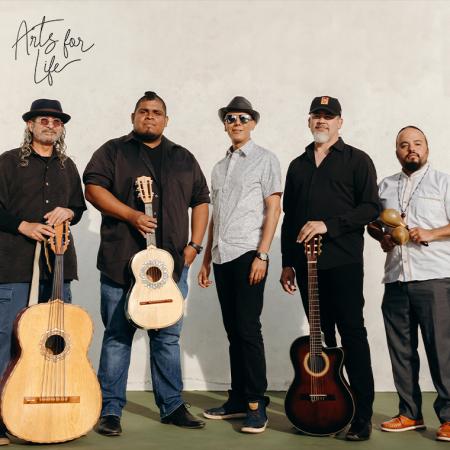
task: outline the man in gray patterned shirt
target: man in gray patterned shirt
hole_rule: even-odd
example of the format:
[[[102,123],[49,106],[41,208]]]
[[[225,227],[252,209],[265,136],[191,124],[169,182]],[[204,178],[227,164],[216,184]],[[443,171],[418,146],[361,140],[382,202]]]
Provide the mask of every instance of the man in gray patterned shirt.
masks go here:
[[[212,174],[212,194],[213,214],[209,227],[208,241],[201,269],[198,276],[199,285],[205,288],[211,285],[209,277],[212,262],[222,315],[229,342],[231,377],[231,388],[228,399],[222,406],[204,410],[204,417],[211,419],[245,418],[241,431],[249,433],[259,433],[265,430],[267,423],[266,407],[269,399],[264,396],[267,386],[265,355],[260,320],[263,304],[263,297],[269,258],[268,253],[280,214],[280,199],[282,191],[280,164],[276,155],[252,142],[250,135],[261,116],[244,97],[235,97],[227,106],[219,110],[219,116],[232,143],[224,158],[215,165]]]

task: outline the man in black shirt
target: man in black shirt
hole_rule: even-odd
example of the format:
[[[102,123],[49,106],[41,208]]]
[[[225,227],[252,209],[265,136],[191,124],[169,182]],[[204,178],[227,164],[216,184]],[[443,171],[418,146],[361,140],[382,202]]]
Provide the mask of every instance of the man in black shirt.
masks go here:
[[[75,165],[65,152],[65,124],[70,120],[70,116],[62,111],[61,103],[56,100],[40,99],[33,102],[29,111],[22,116],[26,124],[24,141],[21,147],[3,153],[0,157],[0,264],[0,378],[3,373],[11,357],[11,346],[13,323],[20,310],[27,306],[33,270],[33,260],[36,243],[54,235],[53,226],[68,220],[74,225],[80,220],[86,207],[81,186],[81,181]],[[64,301],[70,301],[70,281],[77,278],[77,270],[75,250],[72,240],[64,259]],[[40,253],[40,278],[38,296],[39,302],[47,301],[51,296],[52,283],[43,252]],[[8,443],[4,427],[0,425],[0,446]]]
[[[135,329],[127,320],[124,313],[124,303],[130,283],[128,264],[131,257],[146,247],[145,234],[155,232],[157,246],[170,252],[175,261],[174,278],[185,298],[187,294],[187,278],[188,268],[200,251],[208,220],[209,192],[204,175],[193,155],[186,149],[170,141],[162,134],[168,122],[165,102],[153,92],[148,92],[138,101],[132,116],[133,130],[129,135],[108,141],[95,152],[87,166],[83,178],[86,185],[86,197],[102,214],[101,237],[97,266],[101,272],[101,312],[105,328],[98,376],[103,392],[103,405],[98,430],[103,435],[116,436],[121,433],[120,416],[126,401],[126,388],[132,341]],[[191,415],[187,410],[181,395],[182,383],[179,342],[182,320],[173,325],[159,330],[150,330],[150,362],[153,388],[162,422],[189,428],[201,428],[205,424]],[[154,197],[153,205],[154,217],[149,217],[142,210],[144,205],[137,198],[135,191],[135,179],[143,175],[152,176]],[[192,207],[191,228],[191,240],[188,239],[189,221],[188,211]]]
[[[306,242],[316,235],[322,235],[323,248],[318,260],[318,279],[322,328],[327,346],[336,346],[335,329],[337,325],[345,353],[345,363],[356,404],[356,413],[346,437],[349,440],[364,440],[370,438],[372,409],[374,390],[369,348],[363,315],[363,240],[364,226],[378,216],[380,210],[375,168],[369,156],[362,151],[348,145],[338,136],[343,122],[339,100],[323,95],[314,99],[310,109],[309,126],[315,141],[307,147],[305,152],[291,162],[287,174],[283,206],[285,214],[283,222],[281,239],[283,268],[280,281],[284,290],[292,295],[296,289],[295,276],[299,285],[304,308],[308,313],[307,267],[303,247],[297,244]]]

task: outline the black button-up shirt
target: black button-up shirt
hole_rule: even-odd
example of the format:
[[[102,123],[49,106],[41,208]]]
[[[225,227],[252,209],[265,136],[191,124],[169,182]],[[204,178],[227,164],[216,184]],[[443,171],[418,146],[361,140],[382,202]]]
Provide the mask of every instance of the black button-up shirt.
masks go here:
[[[318,269],[327,269],[347,264],[363,262],[364,226],[369,222],[377,218],[380,210],[375,166],[367,153],[345,144],[340,137],[319,166],[315,166],[314,143],[310,144],[304,153],[292,161],[288,170],[284,195],[283,207],[285,214],[282,226],[281,241],[283,267],[293,267],[306,262],[303,246],[296,243],[296,239],[300,230],[307,221],[322,221],[326,224],[327,232],[323,238],[322,253],[318,259]]]
[[[174,279],[178,280],[184,264],[183,251],[188,241],[189,223],[188,209],[203,203],[210,203],[209,192],[205,178],[194,156],[187,150],[164,137],[161,143],[162,151],[160,179],[156,180],[154,168],[148,154],[152,150],[135,138],[134,133],[108,141],[94,153],[84,172],[83,183],[101,186],[109,191],[119,200],[134,209],[144,211],[144,205],[136,195],[135,179],[139,176],[151,176],[154,181],[152,187],[154,194],[153,209],[154,215],[159,216],[157,241],[161,242],[161,247],[170,252],[175,262]],[[146,247],[146,242],[142,235],[128,223],[107,215],[102,215],[101,240],[97,263],[98,269],[108,278],[122,285],[128,284],[130,280],[128,265],[130,258]]]
[[[20,148],[4,152],[0,157],[0,283],[31,282],[34,253],[36,241],[28,238],[18,232],[18,227],[22,221],[44,223],[43,215],[59,206],[73,210],[75,215],[71,222],[72,226],[77,223],[86,209],[80,178],[74,162],[69,158],[65,160],[62,167],[58,157],[54,154],[49,158],[44,158],[34,152],[28,157],[29,165],[24,167],[20,166]],[[73,236],[64,257],[64,279],[69,280],[77,279],[77,265]],[[40,263],[40,279],[46,279],[50,277],[45,263],[44,252],[42,252]]]

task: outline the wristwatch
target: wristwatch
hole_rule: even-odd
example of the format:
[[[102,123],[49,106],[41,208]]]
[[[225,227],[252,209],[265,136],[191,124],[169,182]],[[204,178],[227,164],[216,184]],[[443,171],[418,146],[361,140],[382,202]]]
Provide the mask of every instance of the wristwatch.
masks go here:
[[[191,241],[187,244],[192,247],[196,250],[197,254],[200,254],[202,252],[203,248],[203,247]]]
[[[269,255],[268,253],[260,252],[256,252],[256,257],[263,261],[269,261]]]

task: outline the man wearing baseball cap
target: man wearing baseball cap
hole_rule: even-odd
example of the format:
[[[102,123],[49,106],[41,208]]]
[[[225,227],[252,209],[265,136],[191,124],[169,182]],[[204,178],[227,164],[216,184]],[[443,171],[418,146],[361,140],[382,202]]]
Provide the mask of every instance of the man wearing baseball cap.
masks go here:
[[[251,134],[261,116],[246,98],[239,96],[232,99],[227,106],[219,109],[219,118],[232,143],[225,155],[213,168],[211,185],[212,191],[213,214],[209,226],[208,241],[202,266],[198,277],[199,285],[204,288],[210,286],[209,276],[212,262],[224,326],[228,335],[231,376],[231,387],[228,400],[222,405],[205,410],[203,415],[209,419],[223,419],[244,418],[241,432],[260,433],[265,430],[267,423],[266,407],[269,400],[264,394],[267,388],[265,357],[260,318],[263,306],[264,287],[267,276],[269,257],[268,253],[281,211],[280,198],[282,190],[280,165],[276,155],[256,144],[251,138]]]
[[[4,372],[11,356],[11,344],[14,320],[21,309],[27,306],[33,270],[33,263],[36,241],[42,241],[54,235],[54,226],[70,219],[72,225],[79,222],[86,207],[78,171],[73,161],[66,155],[65,134],[65,124],[72,118],[63,111],[59,100],[39,99],[33,102],[29,111],[21,116],[26,123],[23,143],[20,147],[3,153],[0,157],[0,255],[5,255],[0,266],[0,377]],[[77,279],[77,265],[73,240],[65,255],[64,262],[64,301],[70,301],[70,289],[68,280]],[[48,301],[51,296],[52,280],[45,261],[44,252],[41,252],[40,263],[39,302]],[[9,443],[4,426],[0,422],[0,445],[5,445]]]
[[[287,173],[283,206],[285,214],[283,222],[281,239],[283,268],[280,281],[284,290],[292,295],[296,291],[295,278],[298,282],[305,312],[308,313],[308,295],[306,257],[298,243],[308,242],[313,236],[321,235],[323,247],[318,260],[318,277],[321,323],[326,345],[330,347],[336,346],[335,329],[337,325],[345,353],[345,364],[355,401],[356,413],[345,438],[355,441],[370,439],[374,387],[369,348],[363,314],[364,299],[363,294],[363,241],[364,225],[378,217],[380,211],[375,168],[368,154],[345,143],[339,135],[343,123],[341,106],[338,99],[328,96],[320,96],[312,101],[308,123],[315,142],[307,146],[304,153],[292,161]]]

